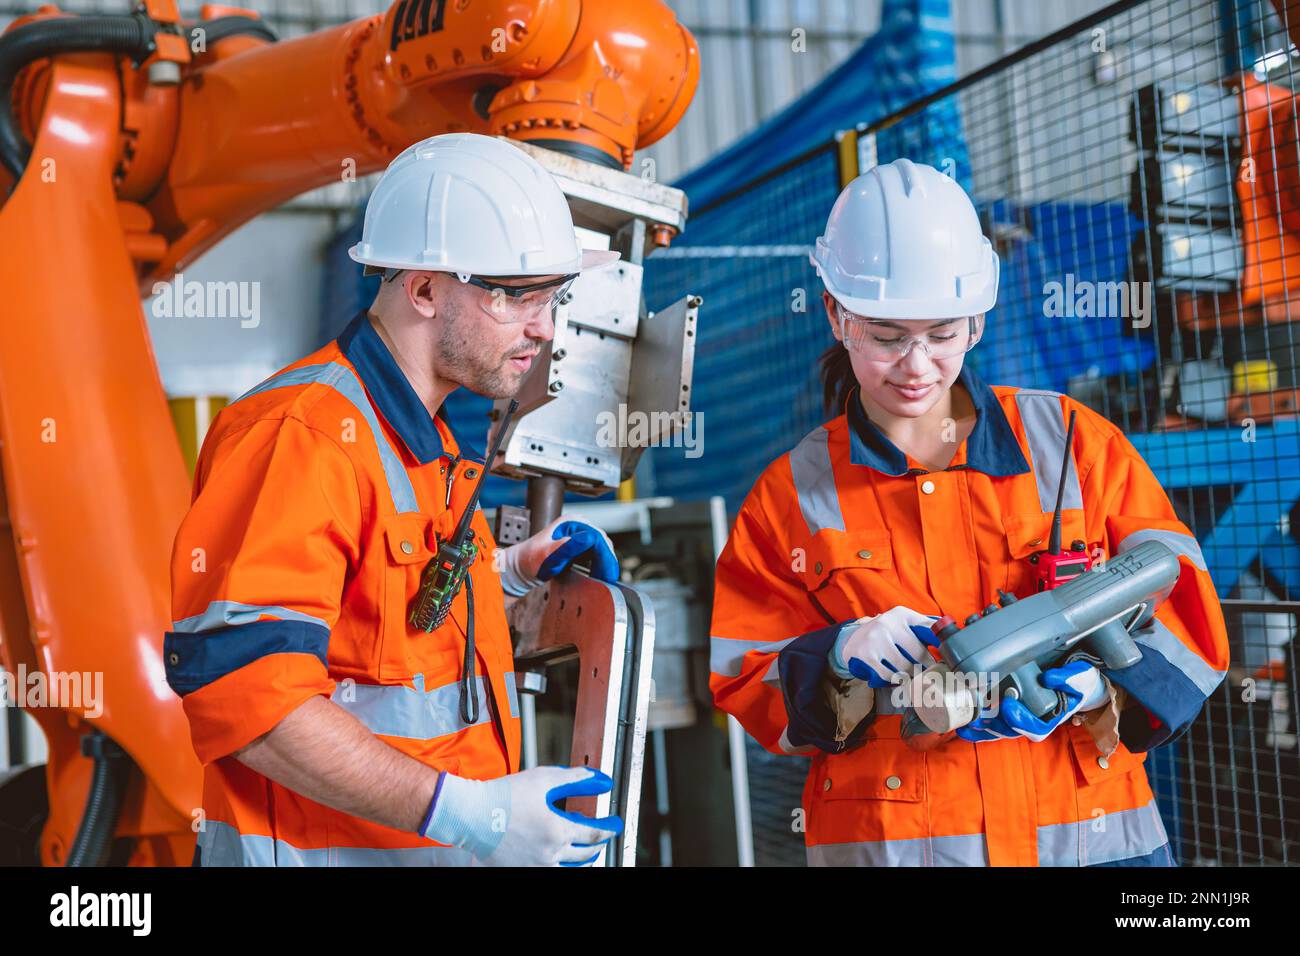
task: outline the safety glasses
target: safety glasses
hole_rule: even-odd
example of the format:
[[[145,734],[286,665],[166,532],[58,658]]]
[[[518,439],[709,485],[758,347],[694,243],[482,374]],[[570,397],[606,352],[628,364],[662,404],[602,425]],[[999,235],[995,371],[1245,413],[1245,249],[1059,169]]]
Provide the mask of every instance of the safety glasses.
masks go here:
[[[505,323],[520,321],[540,311],[553,311],[564,299],[579,275],[571,274],[550,281],[525,285],[506,285],[491,278],[470,276],[466,282],[487,292],[480,306],[497,321]]]
[[[837,302],[837,313],[840,321],[841,339],[846,348],[858,353],[870,361],[893,362],[906,357],[913,347],[920,347],[928,357],[934,360],[953,358],[966,352],[978,342],[982,332],[983,315],[972,316],[929,328],[923,334],[911,335],[901,332],[894,323],[886,324],[881,320],[860,316],[847,310]]]

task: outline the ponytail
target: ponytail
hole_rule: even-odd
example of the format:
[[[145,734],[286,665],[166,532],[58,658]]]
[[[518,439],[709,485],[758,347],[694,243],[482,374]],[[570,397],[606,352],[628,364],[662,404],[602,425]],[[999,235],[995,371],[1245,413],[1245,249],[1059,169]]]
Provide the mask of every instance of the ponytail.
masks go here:
[[[824,405],[827,413],[838,413],[842,411],[853,390],[858,384],[852,367],[850,354],[840,341],[836,341],[823,353],[819,360],[820,374],[823,386]]]

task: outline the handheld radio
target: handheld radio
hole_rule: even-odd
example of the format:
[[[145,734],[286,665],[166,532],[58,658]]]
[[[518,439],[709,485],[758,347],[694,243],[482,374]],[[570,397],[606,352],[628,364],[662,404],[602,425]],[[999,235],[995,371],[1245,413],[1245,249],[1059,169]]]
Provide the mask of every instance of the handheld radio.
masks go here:
[[[473,690],[475,664],[472,579],[468,573],[479,551],[470,524],[489,468],[496,457],[518,403],[512,400],[497,431],[481,472],[454,532],[449,539],[439,542],[435,555],[424,567],[417,592],[410,605],[408,622],[416,629],[430,633],[443,625],[450,611],[452,603],[462,587],[466,587],[468,596],[466,649],[461,688],[461,716],[469,724],[477,722],[477,696]]]

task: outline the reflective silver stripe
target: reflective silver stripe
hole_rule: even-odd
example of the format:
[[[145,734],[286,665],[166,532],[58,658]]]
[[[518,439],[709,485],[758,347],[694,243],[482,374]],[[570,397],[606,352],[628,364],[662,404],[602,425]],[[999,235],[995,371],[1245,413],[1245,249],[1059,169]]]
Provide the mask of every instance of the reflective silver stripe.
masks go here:
[[[1193,536],[1184,533],[1160,529],[1142,529],[1131,533],[1119,542],[1115,552],[1117,556],[1148,540],[1156,540],[1168,546],[1174,553],[1187,556],[1198,569],[1206,572],[1207,566],[1199,544]]]
[[[396,512],[414,512],[419,510],[410,478],[399,457],[385,438],[377,416],[365,394],[363,387],[353,371],[340,363],[330,362],[296,368],[272,377],[239,397],[236,402],[270,389],[318,382],[333,388],[351,402],[368,424],[380,457]]]
[[[1081,822],[1038,827],[1038,854],[1040,866],[1091,866],[1151,854],[1169,841],[1154,799],[1143,807],[1109,813]]]
[[[807,858],[809,866],[871,866],[875,867],[908,866],[988,866],[988,858],[984,836],[980,834],[908,839],[812,845],[807,847]]]
[[[829,433],[824,427],[818,427],[808,434],[789,454],[790,467],[800,509],[806,522],[810,537],[823,529],[845,530],[829,452]]]
[[[1134,632],[1134,640],[1139,646],[1154,650],[1180,671],[1208,698],[1225,678],[1225,672],[1216,671],[1201,657],[1180,640],[1159,618],[1152,618],[1148,625]]]
[[[734,677],[739,676],[744,656],[751,650],[759,650],[765,652],[778,652],[796,638],[789,638],[774,642],[747,641],[713,636],[710,640],[710,671],[723,676]]]
[[[1015,396],[1030,448],[1033,470],[1042,509],[1046,513],[1054,510],[1060,477],[1061,465],[1065,451],[1066,424],[1063,419],[1059,393],[1021,388]],[[1081,489],[1072,454],[1062,504],[1063,509],[1079,509],[1083,507]]]
[[[1110,813],[1093,820],[1039,827],[1037,837],[1039,866],[1090,866],[1148,855],[1169,842],[1154,800],[1143,807]],[[965,835],[817,845],[807,847],[808,865],[825,866],[988,866],[988,854],[984,834]]]
[[[762,681],[764,683],[775,685],[779,688],[781,684],[779,665],[779,657],[772,659],[771,664],[763,676]]]
[[[519,706],[518,692],[515,672],[506,672],[503,676],[507,691],[509,715],[513,718],[519,718],[520,715]]]
[[[279,606],[263,606],[231,601],[212,601],[203,613],[173,622],[172,631],[184,633],[193,633],[226,626],[254,623],[264,614],[281,619],[315,624],[329,631],[329,626],[325,621],[310,615]]]
[[[432,846],[405,848],[387,848],[334,847],[306,849],[296,847],[284,841],[265,836],[240,834],[234,827],[222,822],[208,821],[199,837],[202,865],[218,867],[243,866],[287,866],[310,867],[345,866],[404,866],[415,867],[470,866],[473,860],[468,851],[455,847]]]
[[[473,725],[464,723],[460,715],[460,682],[456,681],[425,691],[423,674],[413,677],[414,688],[403,685],[374,685],[343,681],[338,683],[331,699],[358,719],[373,733],[391,737],[428,740],[457,732]],[[476,725],[489,722],[491,718],[486,702],[484,679],[480,676],[475,679],[475,693],[479,702]]]

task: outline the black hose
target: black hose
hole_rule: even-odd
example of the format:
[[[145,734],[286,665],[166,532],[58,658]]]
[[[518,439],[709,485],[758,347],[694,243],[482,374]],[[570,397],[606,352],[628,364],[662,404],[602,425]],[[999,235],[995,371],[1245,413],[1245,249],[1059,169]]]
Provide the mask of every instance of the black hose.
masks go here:
[[[26,168],[31,151],[12,112],[12,86],[20,71],[36,60],[73,52],[111,52],[130,56],[138,66],[155,50],[154,38],[161,26],[140,11],[129,15],[60,17],[31,22],[0,36],[0,162],[13,177],[16,185]],[[211,43],[240,34],[259,36],[273,43],[277,36],[262,21],[242,16],[226,16],[199,23],[189,29],[201,28],[206,32],[205,43]]]
[[[0,161],[18,183],[30,157],[31,147],[24,138],[12,111],[10,91],[19,72],[34,61],[67,52],[107,51],[132,55],[138,62],[146,57],[152,49],[156,25],[141,13],[123,16],[63,17],[35,21],[0,36]]]
[[[66,862],[69,867],[103,866],[107,863],[127,787],[134,767],[133,761],[113,740],[96,729],[82,739],[82,752],[94,758],[94,770],[84,813]]]
[[[231,15],[200,22],[190,27],[185,28],[185,34],[191,37],[195,29],[202,28],[206,34],[206,43],[211,44],[236,35],[256,36],[273,43],[278,41],[278,36],[267,24],[262,21],[239,15]]]

